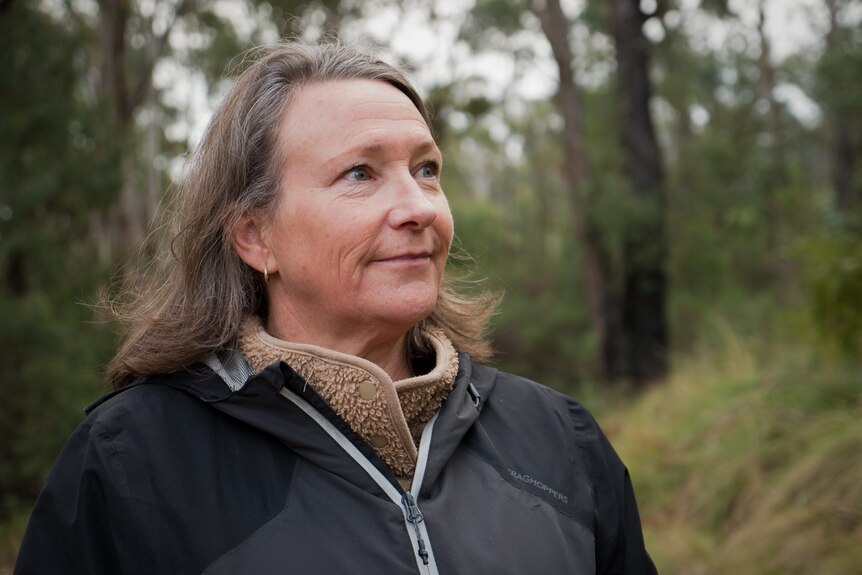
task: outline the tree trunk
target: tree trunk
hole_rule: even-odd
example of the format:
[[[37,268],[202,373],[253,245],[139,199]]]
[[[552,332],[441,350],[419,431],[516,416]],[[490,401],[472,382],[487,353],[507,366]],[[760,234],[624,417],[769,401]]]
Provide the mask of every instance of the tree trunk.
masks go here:
[[[667,251],[665,194],[662,161],[650,111],[651,89],[647,43],[642,31],[644,17],[640,10],[638,0],[611,0],[612,25],[616,51],[619,96],[622,112],[621,133],[637,216],[626,224],[623,259],[624,281],[622,327],[625,362],[620,368],[626,376],[639,385],[665,376],[668,368],[668,333],[666,315],[667,279],[666,275]]]
[[[852,179],[856,157],[855,151],[847,124],[843,122],[837,113],[833,111],[830,120],[832,128],[832,180],[834,191],[834,199],[833,203],[836,211],[846,217],[859,207],[854,205],[852,188],[853,184]],[[838,22],[839,0],[825,0],[830,16],[830,26],[826,36],[826,50],[827,54],[835,51],[839,42],[840,26]]]
[[[771,63],[771,44],[765,30],[766,19],[765,12],[765,0],[760,0],[758,7],[759,16],[758,23],[758,31],[760,50],[758,61],[760,97],[768,104],[768,112],[767,123],[770,140],[767,175],[767,179],[764,192],[764,218],[767,237],[767,248],[772,257],[773,266],[778,263],[779,225],[781,220],[778,199],[778,191],[786,184],[786,176],[784,170],[784,147],[780,125],[780,109],[774,95],[776,85],[775,71]],[[778,279],[778,269],[773,269],[773,279]]]
[[[158,203],[158,198],[153,197],[153,189],[143,181],[155,182],[152,172],[144,179],[139,177],[140,167],[136,152],[134,120],[136,112],[144,106],[158,108],[152,85],[152,75],[156,64],[167,49],[170,34],[177,21],[194,7],[194,0],[175,0],[173,16],[161,34],[154,33],[152,20],[144,19],[141,33],[146,43],[143,64],[135,78],[130,78],[127,72],[127,57],[128,25],[133,16],[130,0],[99,0],[100,97],[111,108],[113,144],[121,150],[121,165],[122,181],[116,203],[102,216],[94,218],[92,228],[100,247],[100,262],[112,261],[118,253],[137,248],[149,249],[153,246],[145,246]],[[154,156],[153,146],[157,146],[157,136],[150,127],[145,143],[144,156]],[[152,168],[152,161],[144,169]]]
[[[113,112],[114,120],[120,130],[128,123],[129,115],[128,90],[125,59],[126,47],[126,32],[130,11],[128,0],[99,0],[99,33],[101,66],[100,70],[101,92],[102,99],[109,104]]]
[[[576,238],[583,250],[580,265],[591,324],[598,337],[601,356],[598,362],[600,377],[607,380],[615,378],[619,352],[619,315],[609,277],[608,257],[597,229],[589,222],[582,197],[583,191],[590,181],[589,167],[585,153],[581,105],[573,67],[573,56],[569,41],[568,29],[569,25],[558,0],[547,0],[543,5],[535,1],[531,3],[531,8],[540,20],[543,31],[551,46],[559,71],[559,90],[557,96],[557,103],[564,120],[565,177],[568,185],[571,216]]]

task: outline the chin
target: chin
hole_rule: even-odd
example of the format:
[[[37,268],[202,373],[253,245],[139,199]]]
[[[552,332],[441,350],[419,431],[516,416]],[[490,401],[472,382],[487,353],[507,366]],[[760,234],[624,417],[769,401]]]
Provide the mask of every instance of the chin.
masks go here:
[[[361,302],[357,302],[354,309],[366,309],[368,318],[375,318],[382,323],[391,326],[397,326],[399,330],[406,331],[432,314],[436,307],[439,290],[435,286],[423,285],[421,290],[416,288],[419,286],[404,286],[400,289],[388,290],[381,289],[375,293],[366,292],[368,298]]]
[[[417,324],[426,319],[432,314],[436,307],[436,298],[430,302],[425,302],[421,305],[411,306],[395,310],[390,308],[388,320],[390,323],[399,325],[404,327],[404,331],[408,330]]]

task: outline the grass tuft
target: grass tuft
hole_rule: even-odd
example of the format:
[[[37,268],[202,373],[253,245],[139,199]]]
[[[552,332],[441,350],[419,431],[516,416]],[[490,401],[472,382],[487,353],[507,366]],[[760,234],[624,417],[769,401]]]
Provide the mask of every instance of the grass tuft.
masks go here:
[[[666,385],[657,386],[621,410],[610,414],[603,424],[632,473],[638,495],[648,545],[661,572],[681,575],[862,574],[862,401],[862,374],[845,366],[823,365],[812,352],[790,346],[763,350],[757,342],[744,342],[729,329],[722,329],[720,341],[679,362]]]

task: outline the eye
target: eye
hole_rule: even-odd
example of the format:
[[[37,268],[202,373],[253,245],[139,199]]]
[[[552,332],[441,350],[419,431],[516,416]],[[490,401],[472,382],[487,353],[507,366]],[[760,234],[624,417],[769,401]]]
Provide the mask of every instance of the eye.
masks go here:
[[[355,166],[347,171],[344,175],[345,179],[352,181],[363,182],[370,180],[371,178],[370,170],[364,166]]]
[[[424,178],[436,178],[439,174],[440,170],[438,162],[432,160],[425,163],[420,166],[416,173],[417,177]]]

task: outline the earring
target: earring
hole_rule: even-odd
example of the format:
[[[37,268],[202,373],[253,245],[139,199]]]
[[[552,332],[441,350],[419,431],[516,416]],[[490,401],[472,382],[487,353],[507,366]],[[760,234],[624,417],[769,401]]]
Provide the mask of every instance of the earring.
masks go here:
[[[268,268],[266,264],[265,263],[263,272],[265,283],[268,283],[269,276],[268,272]]]

